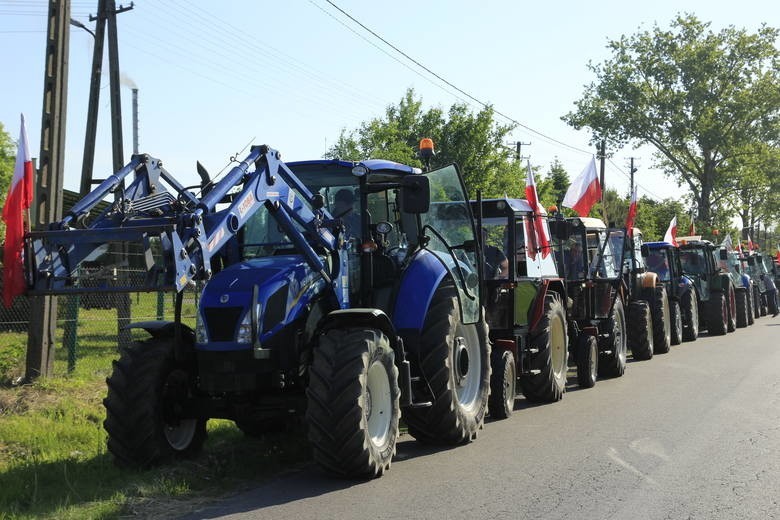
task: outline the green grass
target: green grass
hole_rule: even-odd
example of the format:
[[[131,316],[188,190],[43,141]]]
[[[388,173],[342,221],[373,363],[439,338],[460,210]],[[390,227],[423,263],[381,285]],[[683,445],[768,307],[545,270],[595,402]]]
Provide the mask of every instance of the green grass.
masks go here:
[[[102,400],[106,392],[105,378],[111,372],[111,360],[116,358],[116,311],[99,309],[81,310],[79,314],[79,338],[76,367],[71,373],[67,371],[67,354],[61,346],[61,326],[55,356],[55,377],[40,380],[31,385],[9,386],[23,366],[27,334],[0,333],[0,487],[0,519],[66,518],[117,518],[122,516],[165,517],[181,514],[225,493],[247,488],[257,481],[308,461],[310,453],[300,432],[275,434],[259,439],[246,438],[230,421],[209,420],[209,437],[199,457],[146,471],[133,471],[118,469],[106,449],[106,434],[101,423],[105,416]],[[133,320],[155,319],[156,295],[142,295],[139,301],[132,299]],[[168,299],[165,310],[173,308]]]

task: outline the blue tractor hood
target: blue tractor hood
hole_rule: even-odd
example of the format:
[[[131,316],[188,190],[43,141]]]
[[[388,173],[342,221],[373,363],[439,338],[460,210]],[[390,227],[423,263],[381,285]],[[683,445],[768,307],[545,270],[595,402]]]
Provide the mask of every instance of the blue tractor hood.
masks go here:
[[[252,348],[249,343],[236,341],[240,323],[245,320],[249,311],[258,312],[259,341],[263,344],[302,314],[310,301],[325,290],[326,284],[320,275],[312,271],[301,255],[282,255],[248,260],[233,265],[217,273],[205,287],[200,300],[200,318],[204,321],[210,341],[196,345],[200,350],[230,350]],[[251,300],[257,286],[257,302]]]

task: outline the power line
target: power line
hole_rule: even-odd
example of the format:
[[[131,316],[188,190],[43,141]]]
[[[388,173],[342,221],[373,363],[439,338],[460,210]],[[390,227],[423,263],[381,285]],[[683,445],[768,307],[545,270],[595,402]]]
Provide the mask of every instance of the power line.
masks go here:
[[[490,108],[498,115],[515,124],[537,135],[560,145],[588,155],[592,155],[592,151],[586,151],[574,146],[549,136],[522,123],[516,119],[489,105],[457,86],[405,52],[374,31],[358,20],[349,13],[337,5],[331,0],[324,0],[329,4],[345,16],[398,53],[431,75],[484,108]]]

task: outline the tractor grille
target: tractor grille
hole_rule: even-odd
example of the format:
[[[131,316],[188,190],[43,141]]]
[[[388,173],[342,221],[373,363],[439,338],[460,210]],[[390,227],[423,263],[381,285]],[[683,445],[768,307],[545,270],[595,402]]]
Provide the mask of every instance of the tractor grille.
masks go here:
[[[230,341],[234,340],[238,323],[243,309],[242,307],[226,307],[222,308],[204,308],[204,316],[210,341]]]

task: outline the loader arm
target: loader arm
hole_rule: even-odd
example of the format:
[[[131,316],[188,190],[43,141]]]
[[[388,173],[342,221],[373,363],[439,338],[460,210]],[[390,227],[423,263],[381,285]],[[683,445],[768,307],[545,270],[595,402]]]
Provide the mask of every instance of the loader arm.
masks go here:
[[[345,278],[338,274],[347,268],[342,242],[336,234],[341,228],[323,207],[321,196],[313,194],[279,158],[278,152],[264,145],[253,147],[245,158],[200,198],[192,194],[163,169],[160,161],[145,155],[135,155],[126,166],[108,178],[75,205],[61,221],[51,224],[49,230],[32,232],[26,235],[26,270],[31,294],[64,294],[94,292],[123,292],[172,290],[180,291],[193,282],[210,279],[212,275],[211,260],[260,208],[265,206],[314,271],[322,276],[335,290],[340,306],[344,308]],[[105,254],[112,245],[126,243],[142,250],[144,279],[142,284],[118,283],[97,287],[82,282],[82,263]],[[112,192],[116,200],[91,222],[87,222],[89,214]],[[121,182],[133,172],[135,178],[125,190],[120,190]],[[217,205],[230,199],[229,208],[217,211]],[[335,255],[335,261],[325,263],[321,255]],[[240,184],[241,190],[230,198],[228,194]]]

